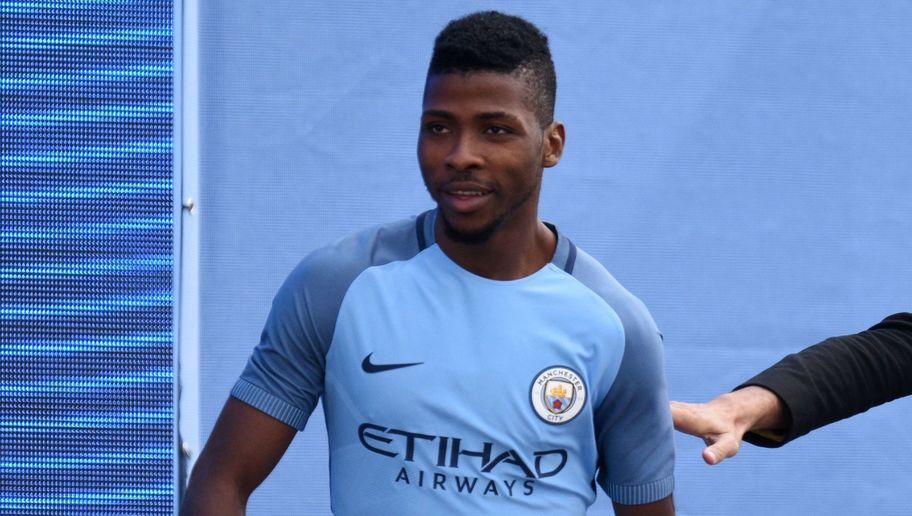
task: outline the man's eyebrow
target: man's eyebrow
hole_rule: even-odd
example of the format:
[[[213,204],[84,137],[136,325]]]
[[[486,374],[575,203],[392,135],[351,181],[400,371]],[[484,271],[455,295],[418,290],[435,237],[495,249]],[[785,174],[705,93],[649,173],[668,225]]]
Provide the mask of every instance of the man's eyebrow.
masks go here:
[[[449,119],[453,119],[454,117],[450,112],[442,110],[430,109],[426,110],[422,113],[422,117],[435,117]]]
[[[521,125],[521,121],[516,115],[501,111],[497,111],[495,112],[487,112],[477,115],[477,119],[484,121],[499,119],[505,119]],[[444,110],[432,109],[422,112],[422,117],[436,117],[451,120],[456,117],[450,112]]]
[[[499,111],[497,112],[489,112],[478,115],[479,120],[505,119],[512,121],[516,123],[521,123],[520,119],[514,115],[506,112]]]

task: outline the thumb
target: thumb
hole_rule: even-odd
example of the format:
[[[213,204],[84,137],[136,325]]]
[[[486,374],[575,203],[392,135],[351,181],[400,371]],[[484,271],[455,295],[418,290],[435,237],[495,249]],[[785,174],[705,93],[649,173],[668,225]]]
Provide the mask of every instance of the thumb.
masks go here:
[[[740,441],[736,439],[730,434],[726,434],[721,437],[714,443],[704,449],[702,455],[705,462],[710,465],[718,464],[724,460],[737,454],[740,447]]]

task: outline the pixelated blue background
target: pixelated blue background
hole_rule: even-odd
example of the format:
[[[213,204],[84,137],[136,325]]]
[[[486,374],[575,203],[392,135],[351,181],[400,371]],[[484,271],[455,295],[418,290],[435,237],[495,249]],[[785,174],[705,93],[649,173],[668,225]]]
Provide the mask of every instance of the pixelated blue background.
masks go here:
[[[175,426],[174,295],[176,228],[174,222],[174,4],[163,0],[0,1],[0,283],[0,515],[173,514],[178,480]]]
[[[646,302],[665,334],[668,378],[673,399],[705,400],[732,387],[783,356],[831,335],[858,332],[890,313],[910,309],[912,221],[912,47],[909,43],[912,2],[634,1],[551,3],[503,2],[220,2],[200,1],[201,183],[201,427],[205,438],[256,341],[275,290],[292,267],[309,251],[365,226],[411,215],[432,206],[419,180],[415,151],[422,87],[433,38],[449,18],[492,6],[530,18],[550,35],[559,80],[557,116],[567,124],[568,142],[563,162],[547,172],[541,211]],[[700,461],[701,441],[678,435],[677,502],[680,514],[907,514],[912,504],[912,400],[903,400],[826,428],[777,451],[745,446],[737,459],[711,469]],[[328,475],[323,420],[319,409],[271,476],[250,499],[250,514],[322,514],[328,512]],[[590,513],[610,514],[610,504],[602,494]]]

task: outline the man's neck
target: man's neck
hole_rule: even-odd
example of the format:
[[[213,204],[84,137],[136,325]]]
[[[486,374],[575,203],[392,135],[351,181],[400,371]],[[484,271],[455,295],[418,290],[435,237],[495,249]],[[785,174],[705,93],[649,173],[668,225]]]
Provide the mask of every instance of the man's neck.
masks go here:
[[[463,243],[448,237],[444,227],[442,217],[438,216],[435,225],[435,240],[445,254],[463,268],[477,275],[494,280],[515,280],[531,275],[550,262],[556,249],[557,236],[536,216],[531,221],[512,220],[496,230],[486,241],[478,243]]]

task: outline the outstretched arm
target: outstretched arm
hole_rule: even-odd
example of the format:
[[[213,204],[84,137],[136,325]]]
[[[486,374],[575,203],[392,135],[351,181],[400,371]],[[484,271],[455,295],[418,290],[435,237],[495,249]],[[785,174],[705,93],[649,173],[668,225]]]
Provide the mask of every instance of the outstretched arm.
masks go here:
[[[771,440],[762,435],[747,434],[744,439],[756,445],[771,447],[780,446],[815,429],[857,414],[897,398],[912,394],[912,313],[899,313],[888,317],[868,330],[856,334],[830,338],[798,353],[787,356],[772,367],[747,381],[741,386],[756,385],[775,392],[783,401],[791,412],[792,420],[781,439]]]
[[[744,434],[749,431],[780,430],[790,426],[790,415],[784,404],[773,392],[758,386],[749,386],[733,392],[721,395],[706,404],[695,404],[672,401],[671,407],[675,428],[682,432],[702,438],[707,446],[703,451],[703,459],[708,464],[713,465],[737,454]]]
[[[244,515],[248,498],[255,488],[267,477],[284,453],[296,433],[295,429],[234,398],[229,398],[192,472],[181,510],[181,516],[212,515]]]
[[[890,316],[868,330],[857,334],[831,338],[798,353],[790,355],[745,383],[734,392],[722,395],[705,404],[672,403],[673,419],[678,430],[702,437],[708,446],[703,458],[712,465],[738,452],[742,438],[753,444],[770,447],[780,446],[817,428],[854,415],[896,398],[912,394],[912,313],[898,313]]]

